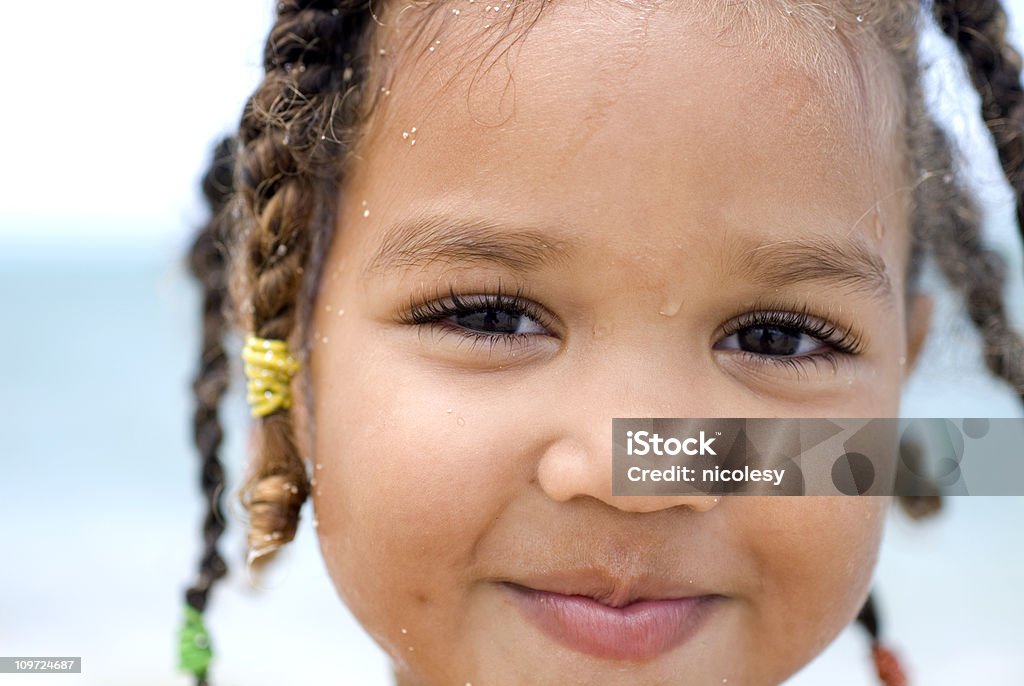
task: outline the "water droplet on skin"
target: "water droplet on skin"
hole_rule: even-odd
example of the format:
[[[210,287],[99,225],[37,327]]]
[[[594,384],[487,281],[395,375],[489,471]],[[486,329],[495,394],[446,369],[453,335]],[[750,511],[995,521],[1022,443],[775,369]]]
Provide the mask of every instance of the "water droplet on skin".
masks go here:
[[[409,137],[409,132],[405,131],[403,131],[402,134],[402,138],[404,139],[408,139]]]
[[[452,408],[449,408],[446,410],[446,414],[452,414],[453,410]]]
[[[327,344],[328,342],[328,338],[327,336],[323,336],[322,338],[322,342],[323,344]]]
[[[403,628],[401,630],[402,635],[403,634],[408,634],[407,629]]]
[[[457,418],[457,424],[460,426],[464,426],[465,422],[464,418],[460,416],[460,417]]]
[[[876,239],[881,240],[885,233],[885,225],[877,211],[876,210],[874,217],[874,234]]]
[[[410,145],[415,145],[416,143],[416,139],[412,139],[414,140],[411,140]]]
[[[365,218],[368,218],[370,214],[370,211],[367,209],[365,209],[362,216]]]
[[[856,17],[856,21],[859,23],[863,23],[864,19],[863,15],[857,15]]]
[[[682,299],[674,301],[670,301],[662,305],[658,312],[662,316],[671,317],[676,315],[680,311],[682,304]]]
[[[827,21],[827,25],[830,30],[835,30],[836,28],[836,22],[834,18],[835,17],[829,17]]]
[[[280,244],[276,250],[276,255],[281,258],[287,254],[287,248],[285,244]]]
[[[414,651],[414,647],[413,646],[409,646],[407,650],[411,652]]]
[[[345,312],[345,310],[343,309],[339,309],[338,312],[338,316],[343,316]]]
[[[694,583],[694,579],[689,579],[688,582],[689,584],[693,584]]]
[[[315,467],[316,470],[322,470],[324,467],[324,465],[322,464],[316,464]]]

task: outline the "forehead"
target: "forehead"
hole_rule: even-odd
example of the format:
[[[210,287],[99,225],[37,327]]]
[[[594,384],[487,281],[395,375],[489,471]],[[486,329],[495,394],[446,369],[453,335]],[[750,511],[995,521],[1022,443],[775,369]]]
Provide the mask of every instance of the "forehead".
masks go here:
[[[868,213],[877,198],[891,225],[904,220],[891,191],[904,183],[895,72],[867,36],[851,36],[837,29],[842,19],[825,11],[791,15],[777,2],[718,3],[626,2],[482,3],[476,0],[428,9],[399,5],[386,17],[374,52],[382,52],[386,76],[346,185],[355,200],[374,194],[376,207],[398,213],[415,205],[473,203],[484,212],[511,213],[547,224],[569,219],[610,221],[608,207],[629,204],[630,221],[662,226],[672,216],[723,229],[751,226],[750,207],[757,205],[759,229],[767,235],[793,224],[808,226],[834,215],[837,232]],[[898,252],[897,245],[879,246],[883,252]]]

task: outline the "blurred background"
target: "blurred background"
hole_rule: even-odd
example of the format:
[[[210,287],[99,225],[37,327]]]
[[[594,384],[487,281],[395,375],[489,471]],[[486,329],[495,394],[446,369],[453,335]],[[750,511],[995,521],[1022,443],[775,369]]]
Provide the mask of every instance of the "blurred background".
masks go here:
[[[0,358],[10,363],[0,378],[0,435],[3,439],[0,508],[0,656],[83,656],[82,675],[0,675],[0,684],[187,685],[190,680],[174,671],[183,588],[193,577],[202,512],[190,435],[190,380],[198,348],[198,292],[185,276],[181,257],[204,214],[198,183],[214,141],[235,126],[242,103],[260,78],[260,47],[270,24],[272,3],[249,0],[87,3],[58,0],[45,4],[13,3],[4,10],[0,43],[5,85],[0,127],[6,134],[0,167],[0,290],[6,304]],[[963,497],[950,499],[939,519],[917,525],[894,513],[881,554],[876,583],[887,631],[908,662],[913,683],[931,686],[1024,684],[1024,587],[1024,498]],[[254,589],[241,565],[244,533],[235,517],[223,541],[232,574],[215,592],[207,616],[217,652],[215,684],[389,685],[388,661],[338,601],[323,569],[307,514],[296,542]],[[1005,254],[1012,279],[1006,294],[1017,329],[1024,331],[1024,271],[1010,193],[976,113],[978,97],[967,87],[962,67],[945,40],[930,32],[926,37],[927,87],[940,118],[954,135],[969,166],[967,179],[985,206],[987,240]],[[931,272],[925,282],[939,297],[929,346],[907,388],[905,416],[1022,417],[1021,405],[1009,389],[988,376],[980,361],[978,340],[959,305]],[[825,653],[788,684],[872,685],[863,633],[849,628]],[[229,434],[224,453],[231,485],[239,484],[246,412],[237,383],[224,411]],[[1021,45],[1024,0],[1009,2],[1016,45]]]

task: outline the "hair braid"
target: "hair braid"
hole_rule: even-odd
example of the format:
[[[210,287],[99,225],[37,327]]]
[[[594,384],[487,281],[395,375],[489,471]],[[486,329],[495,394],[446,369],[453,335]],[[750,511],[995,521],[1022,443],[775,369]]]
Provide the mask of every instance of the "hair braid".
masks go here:
[[[871,639],[871,649],[872,657],[878,678],[884,686],[906,686],[908,681],[903,668],[896,654],[881,641],[881,628],[873,595],[869,594],[856,619],[867,631]]]
[[[221,495],[224,487],[224,473],[218,454],[223,435],[218,414],[219,403],[228,386],[229,376],[223,340],[227,327],[225,312],[226,278],[226,264],[223,250],[224,234],[223,210],[231,191],[231,171],[233,163],[233,139],[226,139],[217,146],[212,164],[203,181],[203,190],[213,215],[197,237],[189,253],[190,270],[203,286],[203,313],[200,367],[193,384],[196,407],[194,414],[194,440],[202,460],[201,484],[208,508],[203,527],[205,546],[201,559],[199,579],[185,594],[189,605],[200,611],[205,608],[208,591],[213,582],[225,575],[228,569],[217,549],[217,542],[224,529]]]
[[[207,505],[207,512],[203,524],[204,549],[201,556],[197,581],[185,592],[186,604],[200,613],[205,610],[210,589],[215,582],[227,574],[227,565],[217,549],[218,541],[226,526],[221,504],[225,478],[219,452],[223,436],[218,408],[229,382],[229,371],[223,341],[228,325],[226,314],[227,268],[224,244],[227,237],[224,209],[232,192],[232,175],[235,140],[228,138],[220,142],[215,150],[211,165],[204,177],[202,187],[212,215],[195,240],[188,255],[189,269],[203,287],[202,343],[199,370],[193,382],[193,390],[196,403],[194,414],[194,441],[201,459],[201,486]],[[198,683],[204,686],[205,676],[199,676]]]
[[[1013,190],[1019,229],[1024,237],[1024,91],[1021,87],[1021,56],[1007,41],[1007,18],[999,0],[937,0],[933,6],[934,16],[944,32],[952,38],[965,61],[969,74],[981,98],[983,119],[993,137],[1005,176]],[[961,211],[949,217],[951,232],[944,232],[953,249],[939,253],[947,257],[943,266],[948,278],[965,290],[968,313],[985,340],[986,364],[992,372],[1008,382],[1024,401],[1024,341],[1010,326],[1004,310],[1002,296],[1005,267],[998,255],[981,247],[977,210],[961,197]]]
[[[350,130],[358,100],[355,88],[348,88],[361,64],[357,58],[369,16],[367,2],[329,2],[318,0],[278,2],[276,21],[265,46],[264,63],[266,76],[245,107],[240,127],[241,150],[237,173],[240,195],[245,213],[238,266],[243,318],[256,337],[291,341],[296,349],[302,349],[300,300],[315,227],[332,224],[342,153],[349,145],[337,135]],[[282,409],[260,420],[250,475],[242,490],[242,501],[249,512],[249,561],[266,558],[295,536],[300,509],[311,489],[305,465],[299,454],[290,410]]]
[[[1007,317],[1003,300],[1003,289],[1005,278],[1005,264],[998,254],[984,246],[981,239],[981,221],[975,203],[961,188],[951,172],[953,164],[949,144],[943,131],[929,119],[920,135],[930,140],[925,143],[933,152],[932,161],[935,165],[917,187],[918,201],[926,206],[947,208],[945,212],[932,212],[925,218],[929,225],[920,230],[927,232],[932,251],[940,268],[947,279],[964,294],[967,314],[983,338],[985,363],[992,373],[1008,382],[1024,401],[1024,341],[1012,328]]]
[[[1019,228],[1024,238],[1024,137],[1024,91],[1020,83],[1022,63],[1020,54],[1007,40],[1007,17],[1000,0],[936,0],[933,5],[934,16],[942,29],[953,40],[964,59],[971,79],[980,96],[982,117],[994,140],[1000,161],[1014,194]]]

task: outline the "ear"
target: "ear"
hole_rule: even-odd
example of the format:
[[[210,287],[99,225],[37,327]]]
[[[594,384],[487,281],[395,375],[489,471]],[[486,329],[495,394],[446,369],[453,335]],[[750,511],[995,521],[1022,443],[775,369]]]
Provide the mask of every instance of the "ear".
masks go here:
[[[904,367],[904,380],[910,373],[916,364],[929,330],[934,306],[934,300],[929,294],[919,293],[911,297],[908,304],[907,321],[907,340],[906,363]]]

